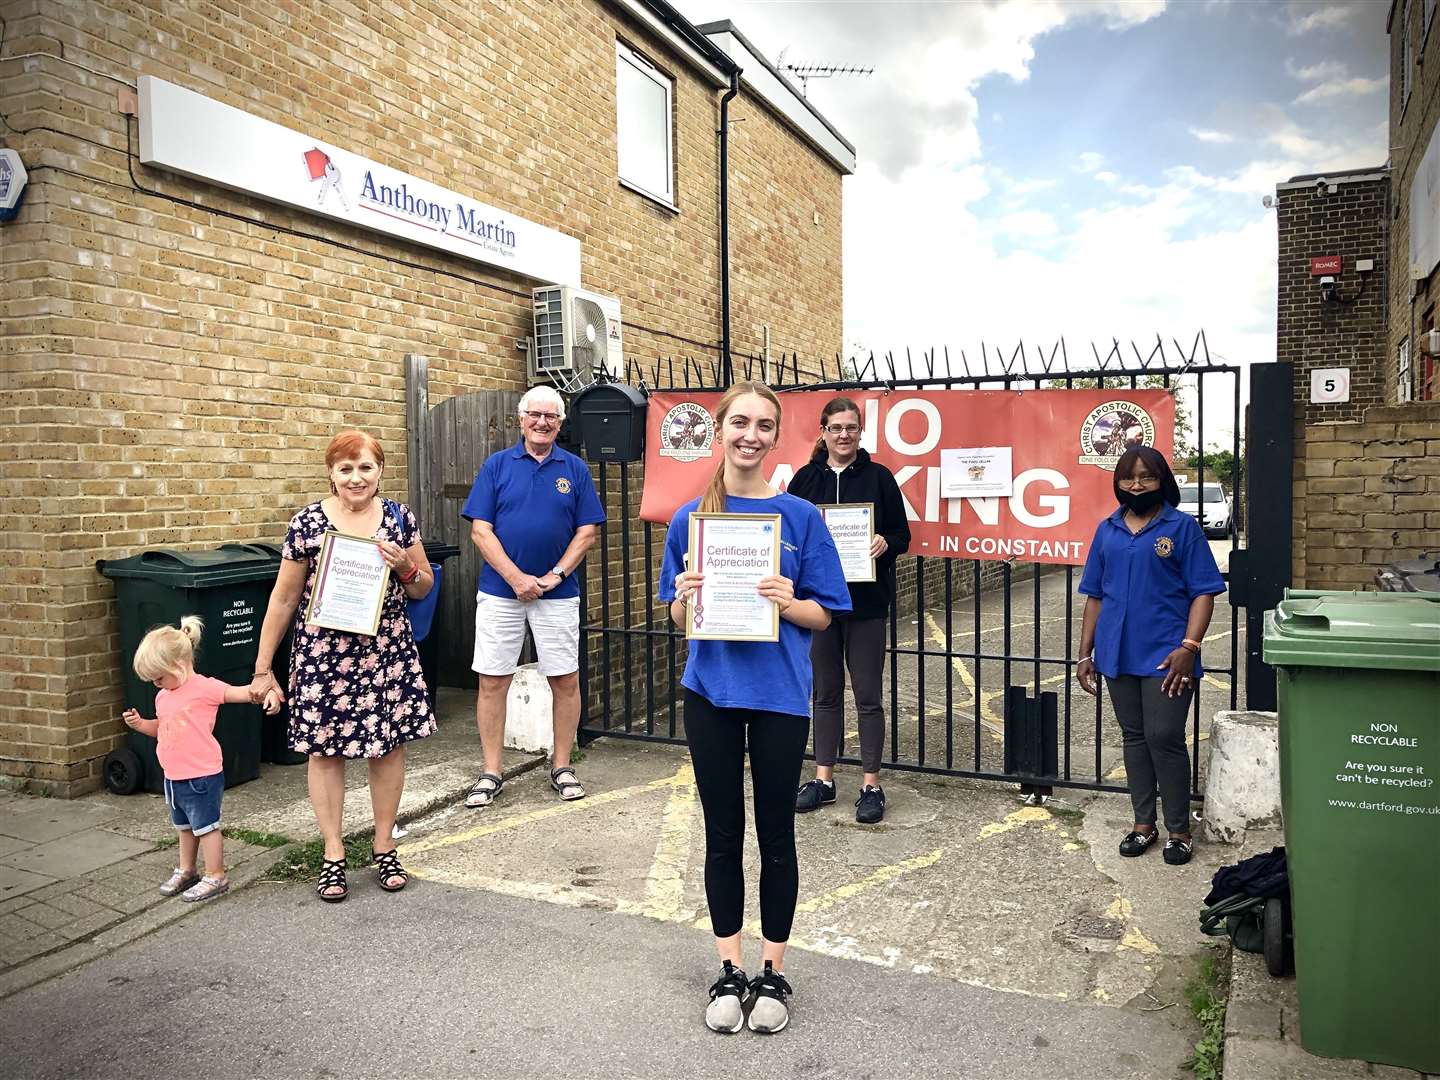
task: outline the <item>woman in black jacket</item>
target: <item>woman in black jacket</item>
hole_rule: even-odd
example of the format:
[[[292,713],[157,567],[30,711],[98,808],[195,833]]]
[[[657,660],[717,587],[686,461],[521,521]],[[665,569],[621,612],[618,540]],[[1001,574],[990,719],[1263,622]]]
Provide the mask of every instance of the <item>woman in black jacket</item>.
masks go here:
[[[812,633],[811,651],[814,674],[814,726],[816,778],[803,784],[797,792],[796,812],[810,812],[837,799],[833,773],[842,735],[845,673],[847,666],[856,700],[864,780],[856,805],[856,821],[869,824],[881,821],[886,801],[878,777],[884,742],[884,718],[881,702],[886,620],[895,597],[895,560],[909,548],[910,533],[902,497],[891,470],[873,460],[859,444],[863,428],[859,408],[850,398],[836,397],[827,404],[821,414],[821,434],[810,462],[801,468],[788,487],[788,492],[817,505],[867,503],[874,505],[874,533],[870,554],[876,559],[876,582],[849,582],[853,611],[834,614],[828,629]]]

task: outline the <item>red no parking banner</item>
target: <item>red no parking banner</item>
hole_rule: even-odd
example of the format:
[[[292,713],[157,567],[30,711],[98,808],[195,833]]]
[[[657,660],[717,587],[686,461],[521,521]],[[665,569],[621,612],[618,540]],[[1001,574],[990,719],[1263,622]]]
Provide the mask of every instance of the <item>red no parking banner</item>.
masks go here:
[[[969,559],[1014,559],[1044,563],[1083,564],[1098,520],[1115,509],[1111,479],[1115,462],[1126,447],[1141,441],[1171,456],[1174,431],[1174,398],[1167,390],[1062,390],[1006,391],[940,390],[848,393],[861,409],[864,428],[861,445],[896,475],[912,526],[910,554]],[[655,393],[648,402],[642,520],[667,524],[679,505],[701,494],[721,456],[713,413],[721,393]],[[1011,446],[1014,491],[1007,497],[945,499],[940,496],[941,449]],[[781,394],[784,411],[779,445],[766,461],[767,479],[783,487],[812,454],[823,406],[836,395],[833,391],[800,391]]]

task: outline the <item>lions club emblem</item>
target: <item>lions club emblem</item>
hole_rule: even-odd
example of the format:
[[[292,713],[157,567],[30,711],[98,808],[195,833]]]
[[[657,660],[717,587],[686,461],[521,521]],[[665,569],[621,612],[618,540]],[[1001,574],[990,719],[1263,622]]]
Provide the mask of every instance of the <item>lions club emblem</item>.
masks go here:
[[[1080,448],[1079,463],[1092,465],[1112,471],[1121,456],[1129,448],[1139,445],[1155,445],[1155,424],[1146,411],[1134,402],[1122,400],[1105,402],[1090,412],[1083,423],[1079,436]]]
[[[1174,544],[1172,539],[1167,536],[1161,536],[1155,541],[1154,548],[1156,554],[1162,558],[1170,556],[1174,549]]]
[[[560,494],[565,495],[569,494],[572,489],[571,481],[565,477],[558,477],[555,482],[556,489]]]
[[[711,456],[715,430],[714,420],[705,408],[694,402],[683,402],[670,409],[662,420],[660,434],[661,445],[659,451],[660,456],[687,462]]]

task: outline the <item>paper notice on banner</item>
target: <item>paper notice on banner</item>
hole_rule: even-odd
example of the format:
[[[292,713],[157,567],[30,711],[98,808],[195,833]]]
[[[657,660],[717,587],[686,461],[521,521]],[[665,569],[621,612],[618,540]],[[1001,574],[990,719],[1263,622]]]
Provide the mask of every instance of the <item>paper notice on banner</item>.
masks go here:
[[[687,606],[686,636],[690,639],[745,641],[777,641],[779,634],[779,606],[758,593],[759,580],[779,573],[781,516],[698,512],[689,516],[689,565],[704,575],[704,582]]]
[[[1010,446],[948,449],[940,449],[940,468],[941,496],[945,498],[980,497],[1009,497],[1012,493],[1012,451]]]

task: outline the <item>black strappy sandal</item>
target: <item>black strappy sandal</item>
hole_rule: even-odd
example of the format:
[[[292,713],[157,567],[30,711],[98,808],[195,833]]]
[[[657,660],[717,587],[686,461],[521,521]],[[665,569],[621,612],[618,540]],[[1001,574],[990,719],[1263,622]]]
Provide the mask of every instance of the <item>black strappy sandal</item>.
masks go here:
[[[377,870],[380,887],[387,892],[397,892],[402,890],[408,882],[409,874],[403,867],[398,858],[398,849],[393,849],[384,853],[372,852]],[[400,884],[392,885],[387,883],[393,878],[400,878]]]
[[[343,858],[339,860],[323,860],[316,891],[319,898],[328,903],[338,903],[348,898],[348,887],[346,877],[347,861]],[[337,893],[331,893],[326,891],[338,887],[341,891]]]

